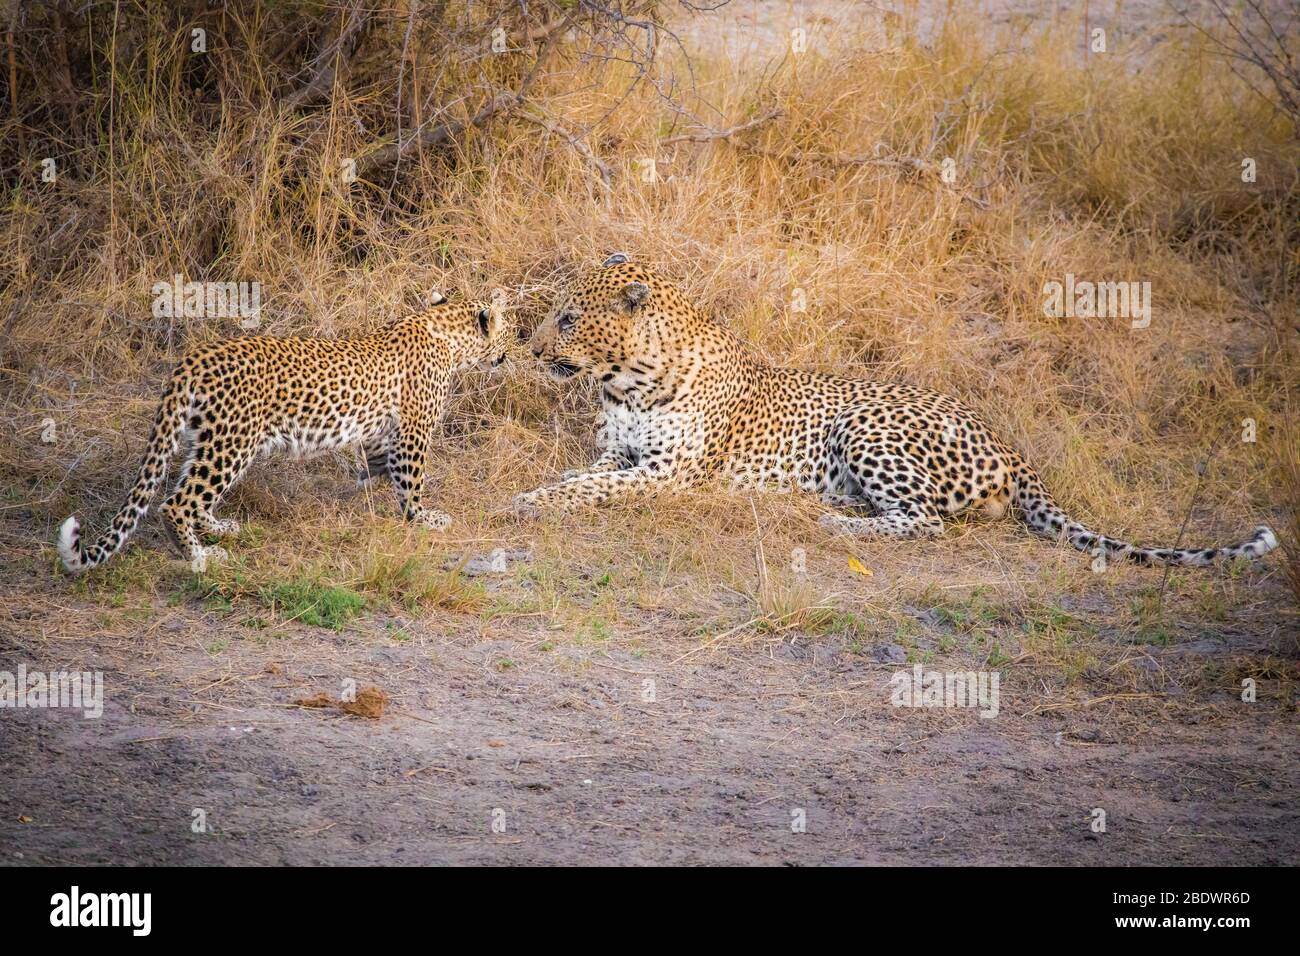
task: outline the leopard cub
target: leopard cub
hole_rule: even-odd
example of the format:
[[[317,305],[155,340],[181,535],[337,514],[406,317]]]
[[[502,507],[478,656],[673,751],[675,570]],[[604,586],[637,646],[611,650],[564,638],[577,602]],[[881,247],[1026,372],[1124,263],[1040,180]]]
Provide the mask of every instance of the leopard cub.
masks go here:
[[[431,435],[446,409],[453,373],[503,361],[514,332],[498,311],[482,303],[451,303],[438,295],[434,305],[367,336],[349,339],[244,337],[198,347],[185,355],[166,386],[136,483],[108,528],[89,547],[82,542],[79,518],[70,516],[59,529],[58,551],[65,569],[77,573],[97,566],[124,547],[167,475],[169,459],[183,446],[189,447],[176,486],[161,506],[165,527],[174,543],[193,564],[226,557],[223,549],[201,543],[200,534],[227,535],[239,530],[236,521],[215,517],[216,506],[257,457],[280,451],[301,455],[353,445],[364,448],[370,474],[387,474],[395,487],[403,517],[437,530],[450,526],[450,516],[422,504],[422,487]]]

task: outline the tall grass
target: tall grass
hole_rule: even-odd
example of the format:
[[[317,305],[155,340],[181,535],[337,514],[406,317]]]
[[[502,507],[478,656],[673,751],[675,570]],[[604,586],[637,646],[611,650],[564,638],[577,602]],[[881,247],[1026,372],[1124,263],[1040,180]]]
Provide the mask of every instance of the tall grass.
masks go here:
[[[369,329],[398,315],[431,287],[480,296],[497,287],[528,328],[570,277],[618,248],[656,265],[774,362],[923,383],[960,395],[1037,464],[1062,503],[1109,532],[1159,542],[1173,538],[1192,497],[1198,461],[1212,461],[1191,526],[1197,538],[1229,538],[1283,509],[1279,439],[1283,398],[1295,389],[1300,155],[1290,126],[1195,40],[1154,46],[1140,61],[1077,57],[1078,21],[1067,19],[1012,36],[982,22],[954,17],[925,44],[906,34],[814,34],[807,52],[764,64],[693,50],[693,89],[678,98],[718,130],[763,119],[729,138],[703,137],[648,81],[631,86],[636,67],[560,54],[519,111],[355,183],[343,181],[340,164],[365,152],[393,96],[406,21],[395,15],[367,38],[369,53],[317,109],[288,111],[269,105],[258,84],[272,52],[255,42],[257,22],[241,22],[250,50],[214,52],[209,77],[194,87],[185,48],[169,30],[148,31],[115,71],[99,63],[90,129],[55,185],[40,182],[33,154],[11,180],[0,213],[1,471],[14,496],[51,521],[88,496],[105,506],[118,497],[139,456],[162,377],[184,347],[239,331],[232,320],[154,319],[150,286],[168,278],[260,281],[264,332],[339,335]],[[452,415],[452,434],[474,447],[458,506],[483,515],[589,453],[591,409],[586,385],[558,391],[520,359],[507,379],[467,390]],[[1065,276],[1152,283],[1152,325],[1134,330],[1126,320],[1045,317],[1042,285]],[[402,81],[453,90],[471,74],[469,65],[415,63]],[[680,50],[664,42],[659,67],[686,76]],[[1257,442],[1241,441],[1246,419],[1257,423]],[[1243,159],[1253,159],[1257,181],[1242,182]],[[56,424],[56,440],[40,441],[47,419]],[[656,181],[644,178],[644,159],[656,160]],[[579,150],[557,128],[582,135]],[[595,160],[613,174],[603,186]]]

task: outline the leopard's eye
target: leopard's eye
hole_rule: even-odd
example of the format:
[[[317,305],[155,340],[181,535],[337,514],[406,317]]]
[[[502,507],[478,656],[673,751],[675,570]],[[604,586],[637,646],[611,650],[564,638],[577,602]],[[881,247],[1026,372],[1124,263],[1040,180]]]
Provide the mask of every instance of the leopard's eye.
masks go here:
[[[559,331],[562,333],[569,331],[574,325],[577,317],[571,313],[565,313],[560,316],[557,323]]]

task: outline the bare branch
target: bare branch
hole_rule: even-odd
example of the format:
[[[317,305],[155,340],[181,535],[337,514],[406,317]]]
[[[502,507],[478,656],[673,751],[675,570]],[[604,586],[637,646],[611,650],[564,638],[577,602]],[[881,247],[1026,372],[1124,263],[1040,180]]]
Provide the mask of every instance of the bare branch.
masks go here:
[[[466,120],[449,122],[424,130],[404,140],[391,142],[358,158],[356,169],[358,178],[365,178],[368,174],[398,161],[412,147],[434,147],[446,144],[468,129],[482,127],[501,115],[512,111],[524,102],[532,84],[551,51],[550,38],[564,32],[572,22],[571,14],[562,20],[553,22],[549,33],[541,38],[541,48],[531,69],[514,93],[496,93],[472,116]]]
[[[334,42],[324,47],[311,64],[312,78],[304,85],[281,99],[280,104],[286,109],[291,110],[307,104],[327,94],[334,82],[345,46],[354,52],[365,29],[369,27],[371,13],[359,4],[351,7],[345,23]]]
[[[694,142],[698,143],[716,140],[725,140],[729,141],[734,137],[749,130],[766,123],[781,116],[783,111],[779,109],[775,109],[758,117],[725,130],[717,130],[707,129],[697,132],[680,134],[664,139],[661,145],[668,145],[679,142]]]
[[[401,142],[393,142],[372,151],[359,158],[356,164],[357,178],[366,178],[370,173],[397,162],[412,146],[435,147],[450,142],[466,129],[482,127],[499,114],[514,108],[522,101],[522,93],[517,95],[496,96],[467,120],[444,123],[421,132]]]
[[[541,126],[550,132],[566,140],[597,173],[604,187],[608,190],[612,184],[612,172],[609,166],[596,156],[589,146],[564,126],[536,111],[526,111],[520,114],[522,118]]]

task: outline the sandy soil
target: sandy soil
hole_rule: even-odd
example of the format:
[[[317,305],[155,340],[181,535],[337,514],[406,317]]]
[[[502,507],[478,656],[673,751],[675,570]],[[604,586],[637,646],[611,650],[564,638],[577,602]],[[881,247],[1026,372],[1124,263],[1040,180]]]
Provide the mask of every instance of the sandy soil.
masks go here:
[[[1061,696],[1041,694],[1032,677],[1005,676],[999,716],[891,706],[889,677],[907,668],[887,642],[851,650],[843,640],[787,632],[735,642],[691,636],[672,618],[641,620],[642,640],[592,639],[531,619],[488,621],[468,615],[363,616],[340,633],[286,622],[254,634],[235,617],[182,598],[112,610],[77,595],[44,561],[6,561],[0,629],[0,668],[103,670],[107,700],[100,720],[65,710],[0,710],[0,858],[5,863],[852,863],[1296,863],[1300,846],[1300,778],[1293,683],[1263,680],[1257,703],[1241,703],[1231,682],[1183,683],[1181,676],[1217,662],[1295,659],[1297,635],[1273,610],[1283,600],[1276,577],[1261,573],[1247,585],[1262,609],[1218,625],[1211,636],[1127,649],[1151,676],[1129,700],[1092,686]],[[319,692],[337,695],[347,679],[380,686],[392,700],[378,721],[293,705]],[[975,532],[1009,564],[1043,574],[1054,549],[1000,527]],[[915,607],[918,648],[933,647],[952,627]],[[907,575],[923,544],[901,553],[891,570]],[[1127,601],[1141,576],[1117,580],[1112,600]],[[10,523],[2,537],[29,540],[42,529]],[[1106,810],[1106,833],[1092,832],[1094,809]],[[196,809],[205,812],[207,833],[191,832]],[[929,560],[925,574],[943,581],[942,567]],[[138,620],[137,633],[123,634],[122,620]]]
[[[807,44],[832,43],[844,32],[878,34],[882,46],[887,46],[903,33],[915,36],[925,43],[935,38],[951,11],[974,16],[995,27],[1009,27],[1013,31],[1056,23],[1074,30],[1078,16],[1086,12],[1088,27],[1105,29],[1110,50],[1121,55],[1139,55],[1151,45],[1169,39],[1172,28],[1181,28],[1187,22],[1166,0],[1130,0],[1120,3],[1087,2],[1080,0],[898,0],[729,0],[726,5],[710,12],[674,17],[671,28],[688,48],[722,50],[740,64],[758,66],[760,61],[782,56],[789,50],[792,29],[802,29]],[[1208,0],[1183,0],[1176,7],[1193,15],[1211,9]],[[1079,53],[1083,55],[1089,35],[1079,29],[1077,37]]]

